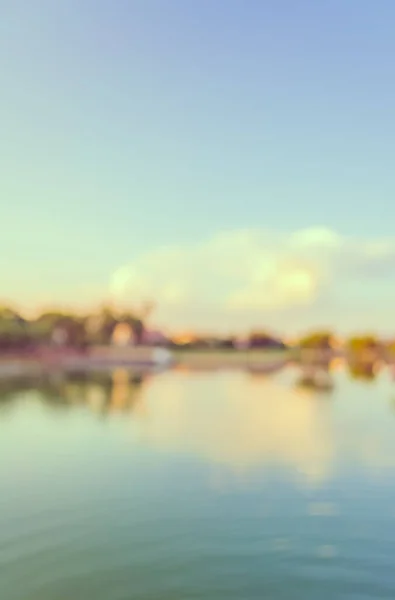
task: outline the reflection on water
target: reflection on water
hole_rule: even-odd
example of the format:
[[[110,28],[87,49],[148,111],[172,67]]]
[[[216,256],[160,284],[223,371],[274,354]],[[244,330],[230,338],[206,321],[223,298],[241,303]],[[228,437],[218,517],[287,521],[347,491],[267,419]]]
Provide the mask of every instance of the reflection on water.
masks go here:
[[[98,373],[46,379],[25,381],[3,381],[0,387],[0,418],[12,409],[12,405],[29,396],[29,390],[35,389],[41,402],[55,410],[71,410],[79,405],[102,417],[118,414],[130,417],[134,432],[138,428],[140,442],[163,451],[192,454],[212,463],[222,464],[239,471],[265,464],[282,465],[311,480],[324,478],[330,474],[337,457],[347,449],[348,456],[358,456],[363,461],[374,431],[374,421],[370,421],[368,430],[355,429],[355,424],[348,412],[352,405],[350,398],[343,408],[339,403],[342,387],[325,402],[321,392],[335,390],[336,373],[315,368],[305,368],[291,376],[296,385],[290,386],[280,378],[274,379],[236,371],[223,373],[172,371],[156,375],[133,374],[124,369],[116,369],[109,375]],[[384,464],[392,463],[392,458],[380,449],[385,443],[384,437],[374,453],[376,459]],[[348,372],[358,380],[360,372],[354,364]],[[371,417],[377,411],[377,405],[370,406]],[[341,383],[351,385],[342,374]],[[376,378],[379,371],[377,364],[373,371]]]
[[[324,367],[310,366],[303,366],[301,375],[296,382],[297,387],[323,392],[331,392],[334,388],[334,378],[330,370],[329,365]]]
[[[54,409],[71,408],[76,405],[81,404],[90,407],[94,413],[105,415],[114,412],[129,412],[135,408],[138,403],[141,387],[146,378],[141,374],[131,374],[125,369],[115,369],[111,375],[97,373],[81,374],[70,376],[56,376],[39,379],[35,378],[18,380],[14,379],[0,381],[0,414],[19,400],[25,397],[26,393],[32,390],[37,390],[41,401]]]
[[[209,376],[186,376],[175,379],[170,376],[152,382],[145,394],[148,415],[142,426],[143,440],[167,451],[188,452],[204,458],[212,463],[221,463],[236,470],[248,468],[267,463],[278,463],[293,467],[311,477],[319,477],[326,471],[331,460],[332,449],[329,437],[328,423],[322,417],[324,408],[313,402],[310,395],[288,389],[271,381],[262,382],[239,373],[228,374],[217,377],[215,381]]]
[[[367,381],[374,381],[379,374],[382,369],[383,365],[380,361],[370,361],[352,360],[348,362],[348,367],[350,376],[355,379],[359,379]]]
[[[395,519],[395,420],[391,401],[392,389],[387,370],[375,365],[373,383],[368,385],[350,369],[336,364],[306,373],[314,380],[312,385],[297,386],[302,371],[294,366],[270,376],[238,371],[214,372],[170,371],[158,374],[133,374],[122,368],[111,373],[0,382],[0,565],[5,566],[1,599],[18,600],[162,598],[318,598],[395,598],[395,576],[391,567],[395,546],[391,532]],[[316,375],[328,377],[333,384],[331,394],[323,394]]]
[[[335,383],[333,373],[345,366],[351,379],[369,381],[373,382],[380,374],[386,366],[381,360],[366,360],[356,357],[351,357],[347,362],[340,359],[333,359],[329,361],[317,363],[313,361],[300,363],[300,375],[297,381],[297,385],[308,388],[314,388],[317,390],[328,391],[333,390]]]

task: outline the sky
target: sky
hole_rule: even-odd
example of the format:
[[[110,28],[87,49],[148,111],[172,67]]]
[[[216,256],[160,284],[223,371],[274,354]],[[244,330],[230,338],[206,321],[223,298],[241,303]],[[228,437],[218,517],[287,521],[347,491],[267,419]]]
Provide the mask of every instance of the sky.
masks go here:
[[[56,0],[1,0],[0,51],[1,176],[0,299],[28,310],[55,304],[83,309],[107,301],[135,308],[148,299],[157,303],[152,318],[160,327],[234,332],[257,326],[292,332],[318,327],[395,332],[392,316],[395,297],[395,181],[393,174],[395,135],[395,3],[391,0],[328,0],[236,0]]]

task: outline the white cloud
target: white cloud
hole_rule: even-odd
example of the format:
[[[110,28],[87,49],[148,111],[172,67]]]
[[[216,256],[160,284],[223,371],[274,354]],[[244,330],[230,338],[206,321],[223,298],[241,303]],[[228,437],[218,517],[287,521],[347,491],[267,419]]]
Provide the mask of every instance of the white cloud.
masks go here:
[[[157,249],[139,257],[129,265],[122,266],[114,273],[111,283],[111,294],[120,305],[136,304],[148,299],[157,301],[156,319],[160,324],[169,326],[232,329],[256,326],[266,322],[268,316],[281,311],[305,310],[313,307],[334,294],[338,297],[342,284],[350,290],[350,282],[359,283],[367,278],[383,276],[395,280],[395,240],[366,240],[346,238],[326,228],[317,227],[284,235],[258,229],[233,231],[218,234],[202,243],[162,248]]]
[[[339,248],[342,244],[342,238],[330,229],[322,227],[316,227],[298,231],[291,236],[291,242],[298,247],[309,247],[313,248],[317,247],[324,248]]]

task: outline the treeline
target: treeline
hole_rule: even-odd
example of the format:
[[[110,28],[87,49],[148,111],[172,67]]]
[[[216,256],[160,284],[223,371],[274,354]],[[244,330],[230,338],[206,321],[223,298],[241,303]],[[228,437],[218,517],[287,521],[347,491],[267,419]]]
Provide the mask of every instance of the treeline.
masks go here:
[[[92,345],[106,345],[111,343],[115,329],[120,323],[129,327],[135,344],[147,343],[149,336],[143,318],[131,311],[117,311],[105,305],[92,313],[83,315],[58,310],[44,311],[33,319],[28,319],[10,306],[0,306],[0,351],[15,351],[30,350],[42,345],[57,344],[82,349]],[[325,351],[332,351],[340,348],[351,356],[376,356],[395,352],[395,342],[385,342],[373,335],[354,336],[347,340],[340,342],[331,331],[314,331],[293,342],[290,346],[302,350]],[[161,343],[170,347],[181,347],[185,349],[262,349],[287,349],[289,345],[280,339],[264,331],[254,331],[240,339],[236,337],[202,336],[195,335],[187,339],[161,337]]]
[[[225,337],[193,336],[188,340],[176,339],[170,341],[170,345],[181,347],[185,350],[207,350],[214,349],[216,350],[237,349],[241,350],[245,348],[254,349],[274,349],[279,350],[287,348],[287,345],[281,340],[263,331],[256,331],[250,333],[242,338],[234,336]]]
[[[303,349],[320,350],[332,350],[341,349],[347,354],[351,356],[359,356],[363,355],[369,357],[381,356],[395,352],[395,340],[382,340],[373,334],[357,335],[341,341],[332,333],[327,331],[313,332],[301,338],[298,343],[299,348]]]
[[[0,306],[0,351],[19,351],[28,350],[45,345],[60,345],[79,349],[83,349],[93,345],[106,345],[112,342],[115,329],[120,324],[128,326],[132,334],[134,344],[155,343],[151,340],[143,319],[135,314],[126,311],[118,312],[109,307],[103,307],[91,314],[81,315],[58,310],[47,311],[43,312],[34,319],[27,319],[12,307]],[[244,337],[242,341],[235,337],[204,336],[194,335],[187,339],[161,337],[160,343],[171,348],[193,349],[197,350],[257,348],[264,349],[286,349],[286,343],[264,331],[255,331]]]
[[[90,345],[110,343],[115,327],[120,323],[124,323],[130,326],[136,343],[142,343],[145,328],[142,319],[130,312],[116,312],[107,307],[103,307],[93,314],[81,315],[56,310],[43,312],[34,319],[28,319],[24,317],[13,308],[2,306],[0,310],[0,350],[27,350],[41,345],[54,344],[60,344],[82,349]]]

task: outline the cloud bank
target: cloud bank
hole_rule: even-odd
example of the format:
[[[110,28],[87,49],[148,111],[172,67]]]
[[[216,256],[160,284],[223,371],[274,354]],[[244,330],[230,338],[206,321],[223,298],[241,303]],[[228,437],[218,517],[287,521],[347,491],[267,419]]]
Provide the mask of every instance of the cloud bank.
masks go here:
[[[376,310],[370,304],[377,290],[377,302],[383,302],[383,292],[389,300],[395,297],[395,239],[359,239],[342,236],[326,228],[317,227],[286,234],[278,234],[260,229],[232,231],[218,234],[198,244],[180,245],[156,249],[117,269],[111,280],[111,293],[114,301],[123,306],[154,299],[156,303],[155,321],[171,327],[214,328],[227,331],[270,325],[289,327],[291,321],[299,320],[300,326],[324,324],[343,315],[343,319],[359,310]],[[376,304],[377,312],[382,309]]]

